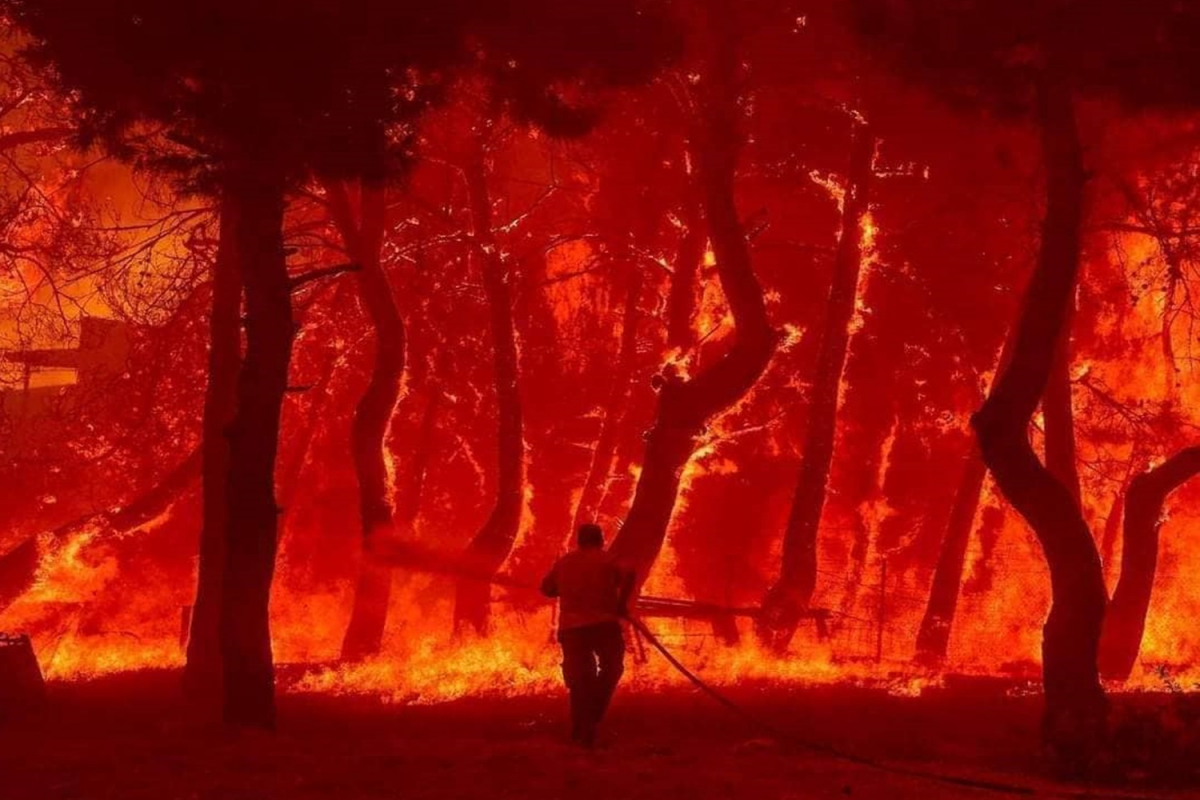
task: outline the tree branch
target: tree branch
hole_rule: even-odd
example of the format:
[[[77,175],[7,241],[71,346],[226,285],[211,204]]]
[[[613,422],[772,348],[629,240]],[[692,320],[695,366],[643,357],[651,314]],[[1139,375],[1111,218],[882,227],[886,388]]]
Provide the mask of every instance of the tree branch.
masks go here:
[[[354,263],[347,263],[313,270],[304,274],[291,278],[290,287],[293,292],[309,283],[325,278],[340,275],[345,273],[362,271],[361,265]]]

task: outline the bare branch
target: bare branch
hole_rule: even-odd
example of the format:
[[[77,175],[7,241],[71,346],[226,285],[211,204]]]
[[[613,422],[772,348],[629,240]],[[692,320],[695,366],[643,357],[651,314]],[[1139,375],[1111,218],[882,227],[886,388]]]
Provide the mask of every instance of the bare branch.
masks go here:
[[[361,271],[361,265],[354,263],[347,263],[313,270],[304,274],[291,278],[290,285],[293,292],[302,287],[314,281],[347,273]]]

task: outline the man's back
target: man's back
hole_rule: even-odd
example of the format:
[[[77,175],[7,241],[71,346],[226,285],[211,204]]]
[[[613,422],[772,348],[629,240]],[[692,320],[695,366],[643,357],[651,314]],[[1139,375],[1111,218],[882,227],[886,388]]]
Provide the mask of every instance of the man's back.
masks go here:
[[[616,560],[603,551],[603,532],[596,524],[581,525],[576,538],[578,548],[559,559],[543,580],[541,588],[544,595],[559,599],[558,637],[563,651],[563,677],[569,691],[572,722],[572,739],[589,747],[624,669],[625,644],[620,619],[634,587],[634,574],[620,568]]]
[[[599,548],[581,548],[564,555],[554,566],[543,583],[543,589],[548,595],[558,597],[560,602],[559,631],[619,620],[622,610],[623,579],[622,573],[608,553]]]

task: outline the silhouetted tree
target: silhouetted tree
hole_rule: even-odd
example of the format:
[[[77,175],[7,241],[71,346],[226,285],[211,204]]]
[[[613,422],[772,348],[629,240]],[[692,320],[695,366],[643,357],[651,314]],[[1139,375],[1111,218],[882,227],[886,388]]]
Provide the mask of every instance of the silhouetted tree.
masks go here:
[[[880,43],[909,71],[953,101],[1031,118],[1041,133],[1047,196],[1041,250],[1016,328],[1012,361],[973,420],[983,457],[1003,493],[1031,525],[1042,544],[1051,572],[1053,602],[1042,641],[1047,735],[1070,758],[1091,752],[1102,734],[1106,703],[1097,672],[1097,655],[1107,596],[1096,547],[1074,495],[1036,457],[1029,440],[1028,423],[1045,391],[1070,315],[1078,267],[1087,175],[1075,117],[1074,98],[1080,92],[1113,94],[1135,106],[1194,104],[1200,95],[1188,54],[1200,17],[1196,10],[1166,1],[1144,4],[1134,12],[1121,2],[981,2],[973,4],[863,0],[854,4],[859,28]]]
[[[976,442],[972,441],[968,453],[963,462],[962,471],[934,571],[929,596],[916,639],[916,657],[920,663],[938,664],[946,657],[951,629],[958,602],[966,554],[988,468],[982,458]],[[1001,353],[997,367],[997,375],[1005,370],[1011,354],[1011,337]],[[975,403],[982,403],[985,397],[981,392]]]
[[[359,485],[363,547],[350,621],[342,644],[342,658],[359,659],[378,652],[383,635],[391,592],[391,569],[372,562],[368,555],[374,539],[393,534],[392,488],[385,459],[386,438],[400,393],[405,364],[405,326],[382,262],[387,204],[381,176],[360,182],[358,215],[354,213],[348,191],[342,182],[326,182],[326,195],[332,217],[348,256],[358,269],[359,298],[366,309],[374,333],[375,353],[369,382],[356,406],[351,431],[351,452]]]
[[[236,414],[230,425],[225,554],[220,622],[226,720],[269,728],[274,722],[273,675],[268,608],[276,545],[275,456],[293,334],[291,287],[281,233],[288,189],[314,171],[333,176],[379,175],[378,149],[368,145],[391,123],[414,116],[433,99],[424,75],[471,60],[470,32],[483,38],[487,70],[523,114],[546,117],[571,110],[549,88],[556,79],[580,74],[610,83],[639,79],[658,56],[653,45],[663,41],[661,18],[638,13],[633,1],[570,9],[538,0],[503,9],[470,0],[418,4],[317,2],[297,8],[217,0],[182,5],[140,0],[82,7],[59,0],[13,0],[5,5],[35,37],[37,53],[53,63],[65,84],[77,93],[83,125],[120,153],[186,174],[193,187],[219,190],[223,209],[236,216],[233,245],[245,292],[246,348],[238,379]],[[132,135],[139,125],[159,126],[183,151],[137,150],[144,141]],[[589,30],[596,35],[568,43],[545,31]],[[381,86],[389,102],[377,102]]]
[[[1128,678],[1136,661],[1142,638],[1156,572],[1159,532],[1162,522],[1163,506],[1169,494],[1200,472],[1200,447],[1190,447],[1179,452],[1161,464],[1134,477],[1130,482],[1125,497],[1123,542],[1120,574],[1104,622],[1099,652],[1100,673],[1108,679],[1123,680]]]
[[[36,39],[36,52],[53,63],[66,86],[77,92],[84,131],[105,140],[114,152],[185,175],[191,187],[214,191],[221,195],[221,210],[234,218],[231,246],[245,290],[246,351],[238,374],[236,412],[228,427],[229,440],[224,551],[219,622],[226,720],[269,728],[273,723],[273,671],[267,610],[274,562],[277,508],[274,496],[274,464],[293,333],[290,283],[281,236],[287,190],[314,168],[354,175],[363,166],[354,162],[357,140],[379,127],[379,105],[358,103],[361,87],[378,85],[387,70],[445,63],[461,55],[459,10],[450,3],[429,9],[365,2],[350,10],[335,2],[295,8],[217,1],[182,5],[138,0],[79,8],[73,3],[30,1],[7,4]],[[159,126],[180,148],[171,151],[139,135],[144,125]],[[396,102],[387,110],[395,116],[414,111],[426,99],[418,93],[412,102]]]
[[[497,407],[497,474],[496,501],[485,524],[468,545],[467,556],[475,573],[489,575],[496,573],[510,553],[520,528],[525,488],[525,446],[516,334],[513,318],[511,283],[511,257],[498,245],[494,229],[493,204],[487,181],[487,150],[486,131],[490,123],[485,120],[463,171],[473,235],[474,254],[479,266],[488,307]],[[486,632],[490,602],[490,584],[477,580],[459,580],[456,588],[455,619],[456,630],[468,625],[480,634]]]
[[[796,629],[798,614],[809,607],[816,586],[818,536],[832,461],[843,372],[850,338],[849,326],[854,313],[863,258],[863,222],[868,210],[868,195],[877,139],[867,125],[854,124],[850,157],[842,204],[842,223],[819,348],[818,361],[814,378],[799,478],[785,532],[780,576],[764,598],[764,616],[760,631],[778,651],[785,649]]]
[[[241,358],[241,324],[242,286],[234,246],[234,232],[237,221],[231,207],[219,212],[220,228],[218,249],[213,261],[207,384],[202,423],[202,519],[200,537],[196,597],[193,605],[184,676],[185,689],[190,696],[200,699],[217,697],[221,684],[219,615],[225,547],[227,503],[226,484],[229,467],[229,445],[225,432],[235,416],[237,379]]]
[[[741,399],[765,370],[775,349],[777,337],[767,318],[765,305],[734,198],[733,186],[741,136],[737,16],[729,0],[712,0],[704,4],[701,40],[704,44],[705,69],[699,88],[698,112],[703,120],[696,131],[694,156],[703,206],[722,287],[736,324],[734,339],[726,353],[689,380],[673,374],[666,375],[661,386],[656,419],[646,438],[646,450],[635,496],[622,529],[612,545],[612,552],[637,572],[639,583],[644,581],[662,546],[677,499],[681,473],[711,419]]]

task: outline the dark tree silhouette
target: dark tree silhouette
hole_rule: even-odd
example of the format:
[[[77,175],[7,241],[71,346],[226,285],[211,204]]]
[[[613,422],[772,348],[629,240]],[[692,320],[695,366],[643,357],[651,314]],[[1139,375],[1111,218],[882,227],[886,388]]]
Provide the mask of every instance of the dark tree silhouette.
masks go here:
[[[1046,466],[1059,482],[1069,489],[1077,504],[1080,500],[1081,491],[1076,452],[1074,411],[1072,402],[1070,329],[1074,314],[1072,309],[1068,313],[1042,401],[1044,425],[1044,446]]]
[[[868,196],[877,139],[868,126],[855,123],[843,202],[841,229],[823,325],[809,411],[799,478],[785,532],[780,576],[764,598],[764,616],[759,631],[778,650],[785,650],[796,629],[799,614],[809,607],[816,586],[818,535],[832,461],[843,372],[850,338],[849,326],[854,313],[862,261],[862,225],[869,206]]]
[[[387,208],[384,186],[379,179],[362,181],[359,190],[359,213],[355,215],[346,186],[340,182],[326,182],[326,195],[334,223],[349,257],[357,268],[359,297],[367,311],[374,332],[375,354],[369,382],[355,409],[351,432],[351,450],[359,487],[363,549],[351,616],[342,645],[342,659],[360,659],[378,652],[382,640],[391,592],[391,569],[372,562],[368,554],[374,540],[392,534],[394,526],[391,492],[384,452],[386,437],[400,393],[405,364],[405,326],[381,260]]]
[[[493,203],[488,188],[485,160],[488,156],[486,143],[481,136],[464,171],[475,249],[489,310],[498,423],[497,434],[497,483],[495,504],[483,527],[470,542],[466,555],[475,574],[495,575],[511,551],[520,527],[525,485],[525,448],[517,347],[512,308],[510,260],[498,245],[493,228]],[[455,618],[456,631],[468,625],[480,634],[486,632],[490,602],[490,584],[481,581],[468,579],[459,581],[456,587]]]
[[[633,503],[611,551],[637,572],[639,582],[644,581],[662,546],[677,499],[680,476],[709,420],[741,399],[764,371],[775,349],[777,337],[768,320],[761,290],[734,200],[733,186],[740,141],[737,17],[729,0],[712,0],[705,4],[704,33],[707,65],[700,90],[699,112],[703,117],[695,136],[695,159],[703,206],[721,285],[735,321],[734,341],[724,355],[690,380],[669,374],[661,387],[656,420],[647,437],[644,460]]]
[[[1163,463],[1133,478],[1125,495],[1123,542],[1120,576],[1105,618],[1099,652],[1100,673],[1108,679],[1123,680],[1128,678],[1136,661],[1141,642],[1155,578],[1163,505],[1170,494],[1200,472],[1200,447],[1189,447],[1179,452]]]
[[[1106,706],[1096,670],[1096,651],[1107,596],[1096,546],[1072,491],[1039,461],[1029,441],[1028,424],[1049,379],[1059,339],[1063,336],[1078,267],[1085,177],[1071,94],[1056,76],[1048,75],[1039,88],[1038,115],[1047,174],[1047,208],[1039,260],[1019,319],[1013,359],[972,421],[984,459],[1006,497],[1030,523],[1042,544],[1051,570],[1053,603],[1044,631],[1043,661],[1048,731],[1053,739],[1090,748],[1101,730]]]
[[[644,281],[642,269],[636,264],[626,263],[616,267],[624,274],[625,296],[621,318],[621,333],[609,391],[601,409],[602,423],[592,454],[592,458],[574,513],[572,530],[577,530],[580,525],[597,519],[607,476],[611,474],[617,449],[621,423],[629,397],[637,354],[638,329],[641,313],[639,309]]]
[[[939,664],[947,654],[951,630],[960,593],[966,553],[987,473],[987,466],[983,461],[976,442],[971,442],[969,451],[965,459],[933,575],[929,596],[916,639],[916,657],[918,662],[933,665]],[[1009,337],[999,357],[996,374],[1002,374],[1009,363],[1013,339]],[[976,403],[983,403],[982,387]]]
[[[1029,422],[1046,389],[1070,319],[1079,263],[1086,179],[1074,105],[1077,93],[1111,94],[1137,105],[1195,104],[1200,86],[1190,62],[1188,40],[1200,22],[1198,11],[1165,1],[1145,4],[1134,15],[1120,2],[983,2],[972,4],[862,0],[854,4],[858,27],[915,76],[955,102],[1031,118],[1039,129],[1046,177],[1046,207],[1040,253],[1015,331],[1013,358],[973,420],[983,457],[1005,496],[1029,523],[1041,542],[1051,573],[1053,602],[1044,632],[1043,657],[1047,736],[1072,761],[1093,751],[1103,733],[1106,705],[1097,670],[1097,655],[1107,596],[1096,547],[1073,492],[1039,461],[1029,442]],[[1065,437],[1054,446],[1056,471],[1064,473]]]
[[[226,533],[226,478],[229,467],[229,446],[226,433],[236,411],[236,388],[241,359],[241,313],[242,287],[234,245],[235,215],[230,203],[219,212],[220,227],[218,249],[213,263],[208,376],[202,424],[202,520],[200,536],[196,598],[193,607],[184,676],[185,690],[198,700],[219,697],[221,674],[219,636],[219,616]]]
[[[77,94],[84,129],[107,142],[114,152],[187,175],[191,186],[220,192],[223,207],[237,219],[232,237],[245,292],[246,349],[238,379],[236,413],[229,427],[225,564],[221,585],[220,631],[225,717],[230,722],[265,727],[274,725],[273,676],[268,610],[276,544],[275,457],[293,335],[290,282],[281,235],[287,191],[314,171],[336,177],[379,176],[378,148],[372,146],[382,129],[415,115],[434,98],[421,76],[473,60],[472,42],[486,41],[484,67],[524,115],[547,117],[571,110],[548,88],[558,79],[579,75],[608,84],[640,80],[660,56],[655,45],[667,41],[662,17],[639,13],[633,1],[569,9],[537,0],[502,9],[470,0],[400,5],[379,0],[310,3],[297,7],[218,0],[184,4],[133,0],[82,7],[63,0],[12,0],[4,5],[34,36],[36,54],[53,63],[66,86]],[[544,33],[586,28],[597,35],[578,43]],[[173,148],[139,136],[144,124],[160,127]],[[394,93],[386,86],[401,75],[410,83]],[[381,85],[390,102],[378,103]]]

